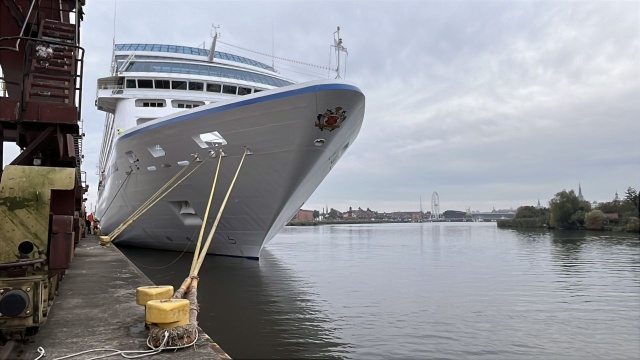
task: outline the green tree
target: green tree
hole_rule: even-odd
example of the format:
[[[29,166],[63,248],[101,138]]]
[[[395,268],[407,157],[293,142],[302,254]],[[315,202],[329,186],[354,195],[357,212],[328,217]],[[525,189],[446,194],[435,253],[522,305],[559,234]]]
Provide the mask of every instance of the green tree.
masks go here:
[[[636,217],[631,217],[633,218],[629,218],[625,227],[625,231],[630,232],[640,233],[640,219]]]
[[[571,228],[578,228],[583,227],[585,223],[586,211],[582,209],[578,209],[570,218]]]
[[[596,230],[600,230],[604,228],[605,217],[604,213],[600,210],[595,210],[588,212],[585,216],[585,225],[587,229]]]
[[[626,192],[625,195],[624,202],[628,204],[633,206],[635,215],[637,217],[640,216],[640,197],[638,192],[635,188],[631,187],[629,187]]]
[[[336,210],[337,209],[331,208],[328,214],[328,218],[335,220],[339,219],[338,218],[338,211]]]
[[[515,218],[535,218],[539,216],[540,215],[537,209],[533,206],[522,206],[518,208],[516,213]]]
[[[551,212],[550,217],[550,225],[555,228],[572,229],[576,229],[583,225],[585,214],[591,210],[590,204],[586,201],[578,198],[573,190],[568,191],[564,190],[554,195],[556,196],[549,202]]]
[[[314,219],[318,219],[320,216],[320,212],[318,210],[314,210],[312,215]]]
[[[621,211],[621,207],[620,204],[613,201],[608,202],[602,203],[598,205],[598,209],[602,211],[604,213],[618,213],[618,215]]]

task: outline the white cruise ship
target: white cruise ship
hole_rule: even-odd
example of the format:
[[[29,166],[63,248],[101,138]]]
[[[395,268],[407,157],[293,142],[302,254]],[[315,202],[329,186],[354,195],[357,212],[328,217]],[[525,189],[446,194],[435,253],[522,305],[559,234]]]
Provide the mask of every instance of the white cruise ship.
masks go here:
[[[365,108],[364,94],[356,87],[338,80],[315,81],[296,84],[284,78],[269,65],[244,57],[215,50],[215,37],[211,49],[152,44],[115,44],[111,76],[98,79],[96,107],[107,113],[99,165],[99,195],[96,211],[103,233],[109,234],[185,167],[196,170],[115,238],[115,243],[141,247],[194,252],[214,179],[216,184],[211,210],[206,221],[205,239],[217,215],[245,152],[245,158],[220,219],[208,253],[257,259],[263,246],[281,230],[309,197],[356,138],[362,125]],[[220,169],[216,178],[216,169],[221,155]]]

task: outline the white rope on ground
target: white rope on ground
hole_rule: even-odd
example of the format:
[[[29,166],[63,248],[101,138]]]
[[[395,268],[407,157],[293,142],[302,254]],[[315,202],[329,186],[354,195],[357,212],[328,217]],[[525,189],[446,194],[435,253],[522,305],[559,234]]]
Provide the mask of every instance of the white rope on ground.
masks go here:
[[[45,357],[45,352],[44,348],[40,347],[38,347],[37,350],[40,355],[34,360],[38,360],[41,359],[44,355]]]
[[[154,348],[150,342],[150,337],[147,338],[147,344],[150,348],[154,349],[158,349],[161,347],[163,348],[160,350],[175,350],[192,346],[196,343],[199,337],[199,333],[197,329],[195,329],[195,340],[190,343],[185,345],[177,346],[166,346],[162,347],[163,345],[159,346],[158,348]],[[166,332],[167,336],[168,339],[168,332]],[[166,342],[166,340],[163,341]]]
[[[165,331],[162,344],[157,347],[153,347],[150,342],[150,337],[147,338],[147,345],[151,350],[121,350],[108,348],[100,349],[93,349],[80,352],[53,359],[54,360],[63,360],[93,352],[111,351],[113,353],[90,358],[85,360],[94,360],[101,359],[117,355],[119,355],[127,359],[132,359],[155,355],[164,350],[176,350],[182,348],[186,348],[194,345],[200,336],[196,328],[196,335],[194,340],[192,343],[180,346],[166,346],[169,336],[169,332]],[[37,351],[40,355],[34,360],[38,360],[46,355],[44,348],[38,347]]]

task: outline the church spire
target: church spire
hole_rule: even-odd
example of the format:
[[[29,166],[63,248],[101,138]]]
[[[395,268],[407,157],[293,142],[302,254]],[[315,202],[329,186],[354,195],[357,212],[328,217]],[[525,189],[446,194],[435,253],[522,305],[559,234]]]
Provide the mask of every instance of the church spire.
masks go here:
[[[580,200],[584,200],[584,198],[582,194],[581,188],[581,184],[579,182],[579,188],[578,199]]]

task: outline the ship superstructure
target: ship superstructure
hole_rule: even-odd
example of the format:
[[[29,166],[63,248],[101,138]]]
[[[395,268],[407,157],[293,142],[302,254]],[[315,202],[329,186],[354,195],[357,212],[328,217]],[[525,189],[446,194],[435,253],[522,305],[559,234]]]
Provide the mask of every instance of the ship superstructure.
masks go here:
[[[278,74],[272,66],[248,58],[211,49],[155,44],[117,44],[114,48],[111,76],[99,79],[96,106],[107,113],[99,167],[99,197],[96,214],[104,232],[109,233],[173,177],[182,167],[204,160],[199,170],[173,190],[119,236],[116,242],[145,247],[176,250],[193,250],[202,223],[209,191],[215,175],[218,156],[224,156],[218,176],[216,194],[225,194],[243,155],[248,154],[218,226],[210,253],[257,258],[263,245],[281,229],[313,192],[358,134],[364,115],[364,96],[357,87],[343,82],[327,80],[296,84]],[[214,196],[213,209],[220,209],[223,195]]]

